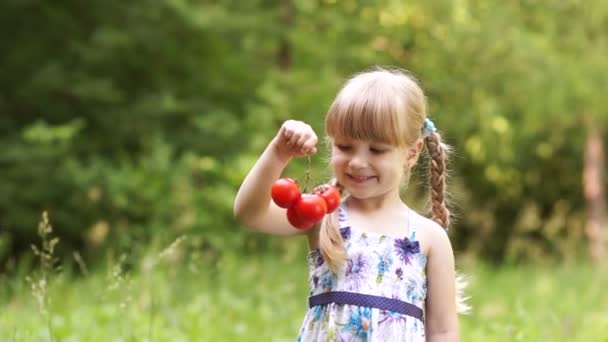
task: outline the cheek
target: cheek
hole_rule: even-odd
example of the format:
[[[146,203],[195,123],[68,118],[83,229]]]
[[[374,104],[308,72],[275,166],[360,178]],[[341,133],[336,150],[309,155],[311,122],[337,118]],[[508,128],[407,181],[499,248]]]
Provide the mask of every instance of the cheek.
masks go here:
[[[394,177],[400,177],[404,174],[405,170],[405,163],[406,163],[405,159],[402,159],[396,158],[389,162],[383,162],[382,165],[383,170],[384,170],[389,173]]]
[[[342,158],[338,155],[334,153],[334,155],[333,153],[330,160],[330,164],[334,169],[337,167],[342,163],[343,163]]]
[[[330,164],[334,172],[334,174],[337,174],[339,170],[343,169],[347,166],[348,160],[343,154],[337,153],[335,153],[331,155]]]

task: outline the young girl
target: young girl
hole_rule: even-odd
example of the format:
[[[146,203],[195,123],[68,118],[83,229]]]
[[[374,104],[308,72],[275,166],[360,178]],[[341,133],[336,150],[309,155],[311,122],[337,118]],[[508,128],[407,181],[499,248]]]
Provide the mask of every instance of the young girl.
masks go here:
[[[317,136],[310,126],[300,121],[286,121],[246,177],[237,194],[234,205],[235,216],[241,223],[258,231],[275,234],[303,234],[307,236],[310,249],[308,256],[310,293],[308,309],[297,341],[459,341],[457,314],[454,257],[446,231],[449,224],[449,212],[444,203],[445,181],[444,169],[446,149],[428,115],[425,95],[414,79],[401,71],[376,69],[356,75],[345,84],[330,107],[325,120],[325,128],[331,148],[331,164],[334,176],[343,193],[342,202],[339,209],[312,228],[304,231],[294,228],[286,219],[285,210],[271,202],[270,189],[292,158],[316,153]],[[400,197],[400,189],[408,181],[411,169],[416,163],[425,144],[430,157],[430,187],[433,218],[428,219],[411,210]]]

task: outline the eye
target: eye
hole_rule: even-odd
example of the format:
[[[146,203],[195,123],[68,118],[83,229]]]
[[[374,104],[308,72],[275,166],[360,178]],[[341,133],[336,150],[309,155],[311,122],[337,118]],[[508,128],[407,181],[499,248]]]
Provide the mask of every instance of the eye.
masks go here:
[[[381,154],[386,152],[388,150],[379,148],[371,147],[370,150],[373,154]]]
[[[344,151],[348,151],[352,148],[351,147],[350,145],[342,144],[336,144],[336,146],[339,150]]]

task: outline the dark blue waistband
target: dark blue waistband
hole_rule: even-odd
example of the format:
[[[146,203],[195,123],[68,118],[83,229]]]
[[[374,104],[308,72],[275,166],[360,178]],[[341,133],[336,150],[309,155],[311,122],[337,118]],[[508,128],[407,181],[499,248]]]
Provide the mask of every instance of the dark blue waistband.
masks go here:
[[[317,295],[309,297],[309,305],[311,308],[317,306],[332,303],[353,305],[381,309],[399,313],[423,320],[423,310],[415,305],[396,299],[350,292],[334,291],[336,292],[327,292]]]

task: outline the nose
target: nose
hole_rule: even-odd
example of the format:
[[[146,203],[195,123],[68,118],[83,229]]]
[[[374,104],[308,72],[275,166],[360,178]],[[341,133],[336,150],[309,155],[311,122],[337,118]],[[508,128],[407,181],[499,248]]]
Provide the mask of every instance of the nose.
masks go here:
[[[363,169],[367,167],[368,165],[367,159],[366,156],[360,153],[358,153],[353,155],[349,162],[349,163],[350,168],[357,170]]]

